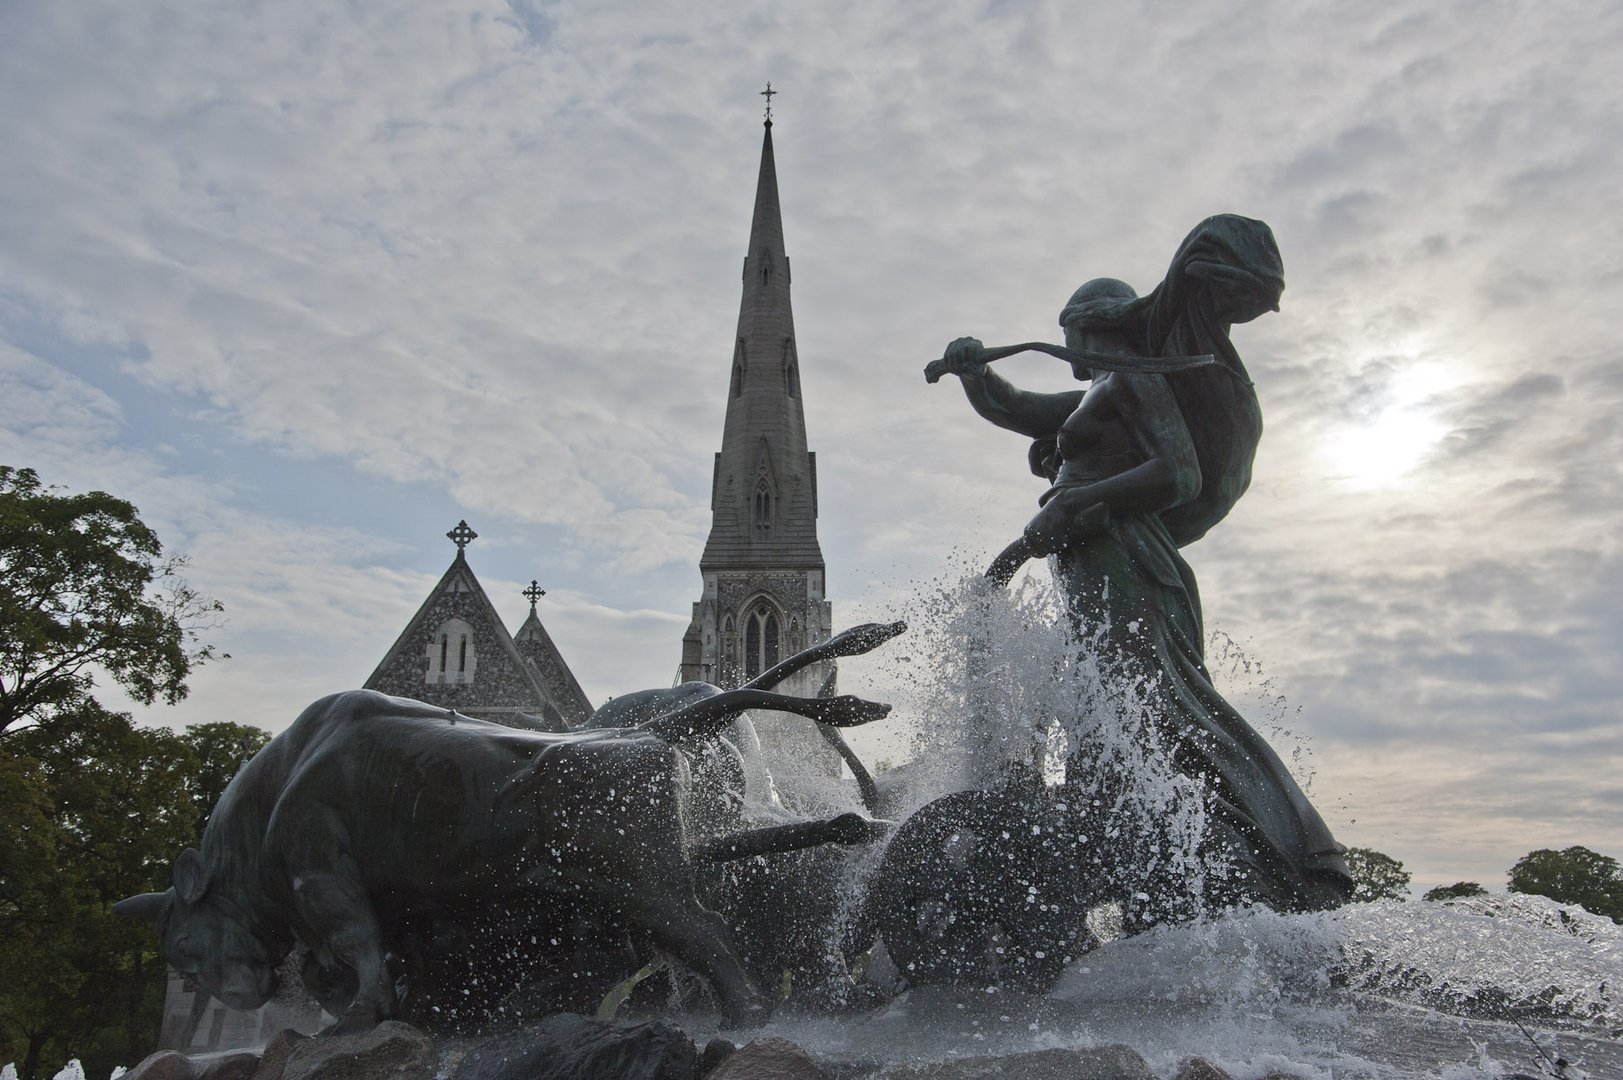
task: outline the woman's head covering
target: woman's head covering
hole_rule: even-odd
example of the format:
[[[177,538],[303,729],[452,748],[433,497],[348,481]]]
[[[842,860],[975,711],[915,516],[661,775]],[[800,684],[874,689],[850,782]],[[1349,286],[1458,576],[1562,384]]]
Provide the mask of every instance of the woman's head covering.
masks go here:
[[[1078,290],[1060,317],[1066,329],[1116,331],[1124,336],[1130,347],[1146,356],[1213,354],[1218,363],[1166,375],[1193,438],[1202,476],[1201,490],[1192,500],[1160,512],[1160,517],[1180,546],[1193,542],[1224,517],[1249,485],[1253,460],[1262,429],[1260,408],[1246,370],[1228,335],[1230,322],[1243,315],[1241,322],[1276,307],[1283,287],[1282,261],[1271,230],[1264,222],[1226,213],[1203,220],[1182,242],[1163,281],[1148,295],[1135,299],[1112,294],[1101,285],[1113,279],[1097,279]]]

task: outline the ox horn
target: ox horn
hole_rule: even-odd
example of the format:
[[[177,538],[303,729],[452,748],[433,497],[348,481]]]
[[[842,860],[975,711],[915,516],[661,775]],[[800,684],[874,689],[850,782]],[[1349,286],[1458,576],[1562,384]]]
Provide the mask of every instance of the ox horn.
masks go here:
[[[113,913],[125,917],[134,918],[156,923],[170,893],[148,892],[130,897],[115,903],[111,909]]]

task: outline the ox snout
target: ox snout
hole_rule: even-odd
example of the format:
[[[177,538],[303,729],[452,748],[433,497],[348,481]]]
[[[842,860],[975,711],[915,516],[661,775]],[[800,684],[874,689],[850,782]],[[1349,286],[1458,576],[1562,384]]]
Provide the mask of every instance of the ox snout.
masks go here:
[[[233,1010],[252,1010],[260,1007],[270,1000],[276,989],[276,973],[268,968],[250,968],[242,967],[226,974],[219,988],[217,996]]]

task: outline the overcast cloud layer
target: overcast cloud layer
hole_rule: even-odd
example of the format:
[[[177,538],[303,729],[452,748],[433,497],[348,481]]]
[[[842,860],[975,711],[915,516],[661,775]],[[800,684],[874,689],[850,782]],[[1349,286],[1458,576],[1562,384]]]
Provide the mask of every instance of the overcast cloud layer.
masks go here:
[[[1034,507],[1022,442],[977,420],[953,385],[924,386],[919,369],[953,336],[1056,340],[1055,313],[1078,282],[1104,273],[1152,288],[1187,228],[1217,210],[1265,218],[1279,237],[1289,279],[1282,312],[1236,330],[1269,423],[1252,490],[1223,527],[1189,550],[1212,626],[1240,642],[1313,750],[1315,795],[1340,838],[1402,857],[1423,885],[1469,878],[1494,886],[1526,850],[1581,843],[1623,856],[1623,580],[1618,310],[1623,310],[1622,7],[1612,2],[1427,5],[1267,3],[715,5],[679,14],[660,5],[499,2],[130,4],[12,0],[0,17],[0,458],[70,488],[100,487],[133,499],[231,619],[217,637],[234,659],[202,671],[186,706],[147,715],[174,724],[229,718],[280,728],[315,696],[362,682],[451,558],[443,532],[464,515],[482,535],[469,558],[513,627],[531,576],[549,589],[541,614],[593,699],[671,680],[698,575],[760,139],[758,89],[780,88],[774,129],[811,443],[819,456],[823,540],[838,623],[877,613],[899,592],[1003,546]],[[1007,363],[1017,382],[1060,390],[1065,370],[1032,358]]]

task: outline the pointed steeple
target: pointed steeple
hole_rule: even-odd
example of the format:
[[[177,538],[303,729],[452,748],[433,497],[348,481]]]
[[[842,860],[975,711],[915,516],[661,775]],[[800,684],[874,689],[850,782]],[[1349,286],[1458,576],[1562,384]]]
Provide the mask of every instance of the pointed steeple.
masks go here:
[[[721,451],[716,456],[712,498],[713,524],[700,564],[701,570],[764,568],[821,569],[824,565],[816,534],[817,506],[815,456],[808,451],[800,387],[800,371],[790,299],[790,265],[785,249],[772,139],[772,122],[766,121],[748,249],[744,260],[741,305],[734,347]]]

